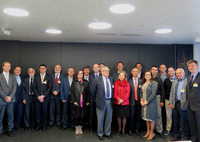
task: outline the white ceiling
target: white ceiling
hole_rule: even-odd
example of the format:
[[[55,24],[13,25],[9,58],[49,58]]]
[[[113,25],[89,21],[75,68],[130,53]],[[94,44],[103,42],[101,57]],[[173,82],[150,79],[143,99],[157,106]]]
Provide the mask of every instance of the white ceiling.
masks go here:
[[[135,43],[170,44],[193,44],[195,39],[200,31],[200,0],[0,0],[0,28],[7,28],[12,29],[11,36],[4,35],[0,30],[0,40],[16,40],[25,41],[66,42],[75,42],[98,43]],[[134,5],[136,9],[132,13],[119,15],[110,12],[109,7],[115,4],[119,4],[120,3],[128,3]],[[21,8],[29,11],[30,15],[26,17],[15,17],[4,14],[2,9],[12,7]],[[101,21],[109,22],[112,24],[112,28],[104,30],[95,30],[88,28],[88,24],[96,20]],[[54,28],[62,30],[64,32],[59,35],[53,35],[45,33],[46,28]],[[161,28],[170,28],[174,31],[168,34],[155,34],[155,30]],[[119,34],[138,34],[142,36],[122,36]],[[110,36],[106,35],[101,35],[102,33],[115,34]]]

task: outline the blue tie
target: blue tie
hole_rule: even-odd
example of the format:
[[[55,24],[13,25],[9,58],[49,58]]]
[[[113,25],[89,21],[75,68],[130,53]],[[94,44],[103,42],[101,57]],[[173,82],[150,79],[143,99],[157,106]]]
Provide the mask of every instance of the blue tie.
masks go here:
[[[106,99],[109,99],[110,97],[110,86],[109,88],[108,78],[106,78],[106,91],[107,89],[106,95]]]

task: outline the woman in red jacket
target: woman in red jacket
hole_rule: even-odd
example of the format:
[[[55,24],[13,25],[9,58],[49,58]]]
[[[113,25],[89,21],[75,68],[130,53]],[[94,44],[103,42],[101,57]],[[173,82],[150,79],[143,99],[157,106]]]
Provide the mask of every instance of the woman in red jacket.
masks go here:
[[[129,117],[129,104],[130,90],[130,86],[127,80],[127,75],[125,71],[121,71],[118,75],[118,79],[115,83],[114,86],[114,93],[115,113],[116,117],[117,115],[117,120],[119,128],[117,135],[121,135],[121,133],[124,138],[125,136],[125,131],[126,121],[126,117]],[[121,130],[121,117],[122,119],[122,123],[123,125]]]

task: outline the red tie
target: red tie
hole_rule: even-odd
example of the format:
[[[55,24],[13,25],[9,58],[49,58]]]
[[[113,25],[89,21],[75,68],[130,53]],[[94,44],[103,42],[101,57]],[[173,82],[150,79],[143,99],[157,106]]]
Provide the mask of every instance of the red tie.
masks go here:
[[[58,82],[58,73],[56,76],[56,81],[55,79],[56,82],[56,86]]]
[[[138,100],[137,91],[137,79],[135,79],[135,90],[134,88],[135,92],[135,100],[137,101]]]

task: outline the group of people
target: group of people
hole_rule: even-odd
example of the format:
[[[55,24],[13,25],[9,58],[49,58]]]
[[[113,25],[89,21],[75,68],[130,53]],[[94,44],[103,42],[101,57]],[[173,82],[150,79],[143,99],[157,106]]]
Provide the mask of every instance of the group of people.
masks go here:
[[[54,70],[54,74],[50,75],[46,73],[47,69],[45,64],[39,65],[39,74],[35,76],[35,69],[31,68],[28,69],[28,77],[23,79],[20,75],[21,73],[21,67],[18,66],[14,68],[14,74],[10,74],[11,64],[6,60],[2,65],[3,71],[0,75],[0,139],[2,138],[3,128],[3,120],[5,113],[7,118],[7,130],[9,136],[13,137],[13,128],[20,131],[21,122],[23,119],[25,125],[24,130],[32,129],[35,133],[41,129],[45,132],[56,123],[58,128],[63,131],[67,129],[69,125],[74,126],[76,135],[83,135],[83,130],[84,118],[88,117],[89,129],[91,133],[96,130],[99,140],[103,141],[105,137],[112,139],[111,130],[111,125],[113,118],[117,118],[118,128],[117,135],[122,135],[124,138],[126,134],[126,128],[127,118],[131,119],[128,126],[128,133],[131,137],[134,131],[139,137],[140,133],[140,129],[141,117],[146,123],[147,133],[142,137],[147,140],[151,140],[155,137],[154,128],[156,128],[157,134],[162,137],[169,134],[171,130],[173,121],[174,131],[174,136],[171,140],[186,140],[190,139],[194,142],[200,142],[200,85],[200,74],[198,71],[198,62],[195,60],[190,60],[187,64],[191,74],[186,78],[184,69],[179,68],[175,70],[172,66],[167,68],[163,63],[159,68],[153,64],[150,71],[142,72],[142,63],[136,63],[135,67],[131,70],[131,75],[124,71],[124,62],[117,62],[117,72],[110,76],[110,69],[102,63],[93,65],[93,73],[90,73],[90,67],[86,66],[82,69],[75,72],[73,67],[68,68],[68,76],[62,74],[62,69],[60,65],[55,65]],[[166,131],[163,132],[162,109],[165,105],[166,112]]]

